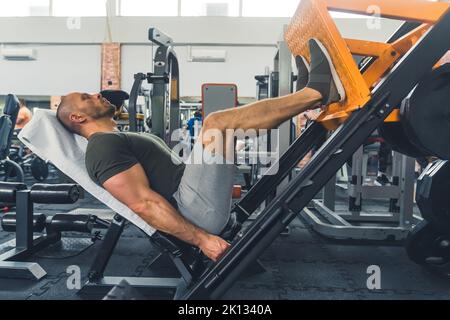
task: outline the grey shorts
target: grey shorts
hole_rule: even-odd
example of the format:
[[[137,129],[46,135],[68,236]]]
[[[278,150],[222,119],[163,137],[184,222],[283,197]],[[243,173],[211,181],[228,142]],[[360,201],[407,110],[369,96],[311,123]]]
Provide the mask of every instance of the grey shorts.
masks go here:
[[[195,154],[203,153],[203,148],[201,144],[195,144],[193,150],[187,162],[186,167],[177,191],[174,195],[180,213],[189,221],[195,225],[212,234],[219,235],[224,229],[229,221],[232,199],[232,194],[236,169],[235,164],[226,164],[220,155],[215,156],[205,155],[205,159],[198,164],[192,161]]]

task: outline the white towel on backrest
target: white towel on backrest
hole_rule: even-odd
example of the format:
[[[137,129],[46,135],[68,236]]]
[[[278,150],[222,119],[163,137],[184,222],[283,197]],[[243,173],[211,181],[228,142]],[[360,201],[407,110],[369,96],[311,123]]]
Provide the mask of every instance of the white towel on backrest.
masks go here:
[[[82,137],[71,133],[62,126],[57,119],[55,111],[37,109],[31,121],[22,130],[19,135],[19,139],[32,151],[41,158],[49,161],[100,201],[138,227],[150,236],[154,234],[156,230],[149,225],[141,218],[133,212],[126,206],[115,198],[107,191],[92,181],[89,176],[85,164],[85,154],[88,141]]]

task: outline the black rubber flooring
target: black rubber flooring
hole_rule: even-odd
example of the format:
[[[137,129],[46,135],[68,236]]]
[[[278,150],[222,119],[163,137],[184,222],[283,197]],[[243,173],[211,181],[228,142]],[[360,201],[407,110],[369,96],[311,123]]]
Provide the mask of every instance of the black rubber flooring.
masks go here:
[[[435,275],[410,262],[402,246],[342,244],[328,241],[311,232],[298,219],[291,224],[291,233],[287,236],[280,236],[266,251],[260,259],[267,272],[240,279],[229,291],[223,299],[241,300],[254,299],[268,300],[324,299],[353,300],[376,299],[388,300],[395,299],[450,299],[450,279]],[[90,246],[90,240],[71,233],[63,242],[65,250],[45,250],[29,260],[38,262],[49,274],[39,282],[0,279],[0,299],[58,300],[81,299],[77,294],[77,290],[68,290],[67,283],[69,275],[66,271],[69,266],[78,266],[81,270],[84,283],[90,266],[99,248],[100,242]],[[106,275],[139,276],[151,275],[148,265],[156,255],[156,251],[142,233],[130,225],[126,229],[111,260]],[[75,205],[67,206],[37,206],[36,211],[50,214],[68,211],[77,208],[105,208],[91,197],[88,196]],[[368,277],[367,268],[372,265],[380,266],[381,272],[381,290],[369,290],[366,285]],[[0,232],[0,244],[14,237],[11,233]]]

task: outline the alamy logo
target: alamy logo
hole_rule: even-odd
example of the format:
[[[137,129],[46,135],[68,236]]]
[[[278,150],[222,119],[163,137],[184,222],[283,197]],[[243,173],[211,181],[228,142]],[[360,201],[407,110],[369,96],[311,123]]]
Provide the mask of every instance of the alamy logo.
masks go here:
[[[367,28],[370,30],[380,30],[381,28],[381,8],[376,5],[372,5],[368,7],[366,12],[372,16],[367,19]]]
[[[193,164],[226,164],[249,165],[260,165],[261,175],[276,175],[279,169],[278,162],[280,154],[279,145],[279,129],[267,130],[258,130],[250,129],[245,131],[240,129],[236,130],[229,129],[224,132],[215,129],[211,129],[201,133],[201,137],[203,143],[197,142],[193,145],[190,143],[191,137],[180,141],[182,135],[181,130],[175,130],[172,135],[172,141],[177,142],[173,149],[173,155],[183,154],[182,160],[186,164],[192,165]],[[179,158],[175,157],[171,160],[178,164]]]
[[[79,17],[68,17],[66,21],[66,25],[69,30],[80,30],[81,28],[81,18]]]
[[[369,277],[367,280],[367,288],[370,290],[381,290],[381,268],[378,266],[374,265],[367,267],[367,275],[368,273]]]
[[[68,291],[69,290],[80,290],[81,288],[81,270],[79,266],[74,265],[72,266],[67,267],[66,272],[69,276],[66,283]]]

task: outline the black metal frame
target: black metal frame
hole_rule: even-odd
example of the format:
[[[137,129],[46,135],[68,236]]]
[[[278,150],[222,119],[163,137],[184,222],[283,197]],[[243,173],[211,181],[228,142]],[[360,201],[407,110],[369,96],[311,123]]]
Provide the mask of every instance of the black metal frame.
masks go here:
[[[4,176],[3,181],[6,182],[10,179],[10,174],[15,171],[15,176],[13,180],[16,182],[24,182],[24,172],[22,166],[18,163],[10,159],[9,158],[11,151],[11,145],[14,134],[14,129],[17,119],[20,107],[18,97],[12,94],[8,94],[6,97],[4,109],[0,119],[2,135],[0,138],[0,166],[4,171]]]
[[[130,94],[128,110],[129,116],[129,131],[132,132],[137,132],[138,127],[137,112],[137,101],[138,97],[141,93],[141,90],[143,81],[147,79],[147,75],[143,73],[138,73],[134,75],[134,81]]]
[[[177,275],[171,278],[157,277],[136,277],[118,276],[110,277],[104,275],[111,257],[122,234],[127,221],[121,215],[116,215],[113,220],[102,242],[102,244],[88,274],[88,280],[78,293],[81,296],[102,298],[111,290],[118,285],[124,280],[132,287],[138,290],[141,295],[147,298],[161,298],[165,297],[178,299],[183,292],[185,292],[186,288],[197,276],[189,264],[183,258],[183,252],[160,233],[157,233],[148,239],[158,246],[161,250],[160,254],[150,263],[149,268],[162,261],[165,257],[169,257],[170,261],[176,270]]]
[[[149,40],[159,46],[153,58],[154,64],[154,69],[153,73],[139,73],[134,76],[135,80],[130,95],[129,110],[130,132],[137,132],[137,99],[141,91],[142,82],[145,80],[153,85],[151,96],[151,129],[152,133],[160,137],[172,148],[177,141],[172,142],[171,139],[172,132],[180,128],[180,102],[179,91],[180,87],[179,80],[179,65],[177,56],[172,45],[173,43],[172,39],[157,29],[151,28],[149,31]]]
[[[373,91],[371,100],[362,108],[351,116],[325,143],[299,175],[291,181],[283,194],[277,196],[246,231],[242,238],[238,239],[224,257],[209,269],[199,281],[182,296],[183,299],[216,299],[222,296],[238,277],[276,238],[304,208],[347,160],[364,142],[413,88],[450,48],[450,39],[447,35],[450,28],[450,11],[448,11],[439,22],[430,29],[416,45],[394,68]],[[289,164],[296,163],[310,148],[311,134],[322,132],[321,125],[316,123],[307,130],[293,145],[282,158],[280,165],[286,164],[275,177],[267,176],[260,180],[243,200],[234,209],[242,215],[250,215],[267,194],[275,187],[271,182],[282,181],[281,176],[288,174]]]
[[[14,248],[0,255],[0,278],[16,278],[34,280],[39,280],[45,276],[46,272],[39,264],[31,262],[25,262],[29,257],[52,244],[58,242],[61,238],[61,232],[53,233],[34,238],[33,233],[33,209],[34,205],[31,199],[31,190],[18,190],[16,193],[16,221],[17,226],[15,239],[5,245],[6,246],[14,241]]]
[[[180,128],[180,102],[179,91],[180,87],[179,80],[179,65],[177,56],[172,46],[160,46],[155,53],[154,62],[154,70],[153,74],[149,74],[148,81],[153,84],[151,99],[152,119],[152,132],[161,138],[172,148],[178,141],[171,141],[172,132]]]

